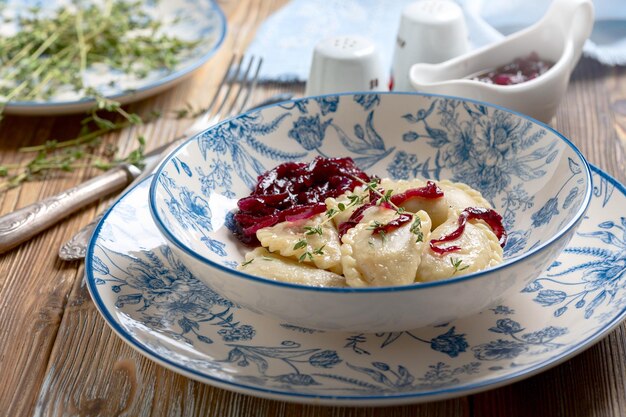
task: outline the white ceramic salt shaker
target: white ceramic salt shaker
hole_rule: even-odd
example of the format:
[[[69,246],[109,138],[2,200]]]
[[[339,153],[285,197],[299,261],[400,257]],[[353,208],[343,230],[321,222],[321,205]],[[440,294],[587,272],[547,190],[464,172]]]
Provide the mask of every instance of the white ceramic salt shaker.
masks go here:
[[[305,92],[306,96],[345,92],[380,91],[387,90],[388,78],[387,72],[384,68],[375,44],[366,38],[358,36],[333,36],[325,39],[318,43],[314,50],[313,58]]]
[[[418,63],[439,63],[463,54],[469,51],[468,33],[462,10],[458,4],[450,0],[422,0],[408,4],[403,10],[401,15],[394,53],[391,73],[392,77],[393,91],[414,91],[409,80],[409,72],[412,65]]]

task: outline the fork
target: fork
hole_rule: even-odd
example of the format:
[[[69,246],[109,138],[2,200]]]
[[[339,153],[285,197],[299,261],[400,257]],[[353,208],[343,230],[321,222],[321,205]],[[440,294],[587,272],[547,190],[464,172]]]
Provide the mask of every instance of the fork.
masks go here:
[[[235,53],[231,58],[226,72],[209,104],[196,119],[194,123],[179,137],[145,155],[143,169],[129,164],[123,164],[77,186],[63,192],[0,217],[0,254],[29,239],[69,215],[104,196],[119,190],[125,186],[127,190],[149,175],[172,150],[183,141],[207,128],[229,115],[243,111],[257,83],[259,73],[263,59],[251,56],[246,65],[244,55],[239,56]],[[77,260],[84,257],[86,246],[102,213],[60,248],[59,255],[63,260]]]

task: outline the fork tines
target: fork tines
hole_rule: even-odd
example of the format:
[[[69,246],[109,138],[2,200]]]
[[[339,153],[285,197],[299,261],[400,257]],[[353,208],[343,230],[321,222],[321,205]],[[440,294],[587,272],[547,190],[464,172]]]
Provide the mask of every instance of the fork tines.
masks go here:
[[[220,103],[212,116],[219,120],[240,113],[245,109],[256,86],[260,69],[262,64],[262,58],[257,58],[251,55],[247,60],[244,55],[238,56],[234,54],[218,90],[209,106],[209,111],[220,99]]]

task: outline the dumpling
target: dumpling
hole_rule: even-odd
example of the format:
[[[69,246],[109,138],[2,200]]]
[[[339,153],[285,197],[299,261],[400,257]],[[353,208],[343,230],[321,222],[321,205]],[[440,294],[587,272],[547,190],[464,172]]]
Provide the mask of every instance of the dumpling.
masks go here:
[[[479,207],[492,208],[491,204],[486,200],[478,190],[476,190],[464,183],[454,182],[447,180],[442,180],[437,183],[444,192],[444,197],[449,207],[458,210],[459,212],[468,207]]]
[[[329,197],[325,201],[328,210],[332,210],[335,214],[333,216],[333,221],[336,227],[340,224],[346,222],[350,218],[353,213],[361,204],[356,204],[350,205],[351,201],[349,196],[365,197],[365,202],[370,201],[366,198],[369,194],[364,191],[364,187],[356,187],[352,192],[344,194],[336,198]],[[339,204],[343,204],[344,210],[339,209]]]
[[[257,248],[246,254],[244,263],[237,267],[238,269],[250,274],[284,282],[319,287],[345,287],[345,278],[338,274],[328,271],[275,254],[268,251],[264,248]]]
[[[440,245],[440,247],[453,246],[460,246],[459,250],[442,254],[435,253],[429,246],[423,251],[417,275],[417,281],[424,282],[438,280],[471,273],[491,267],[501,263],[503,259],[503,251],[496,236],[490,227],[479,221],[467,221],[464,231],[458,239]],[[436,239],[450,233],[458,227],[457,218],[451,218],[435,229],[430,235],[430,239]]]
[[[285,257],[290,257],[297,261],[307,252],[312,253],[312,259],[308,257],[303,258],[302,262],[313,262],[318,268],[325,269],[341,274],[341,257],[340,242],[337,230],[331,220],[323,224],[325,217],[322,213],[305,220],[292,222],[288,221],[282,222],[270,227],[262,228],[257,231],[256,235],[262,246],[268,248],[270,252],[276,252]],[[306,227],[317,227],[321,227],[322,235],[315,233],[304,235],[307,231]],[[300,247],[295,245],[304,239],[308,245]]]
[[[373,206],[365,211],[362,221],[347,232],[342,238],[341,250],[343,271],[347,285],[353,287],[406,285],[414,282],[421,259],[421,254],[429,237],[431,225],[431,221],[427,213],[423,211],[416,213],[411,221],[384,235],[373,234],[374,224],[385,224],[399,216],[394,210],[377,206]],[[414,223],[418,217],[420,224]],[[413,226],[415,233],[411,231]],[[417,238],[421,233],[421,239]]]
[[[433,229],[444,223],[448,218],[458,216],[462,210],[468,207],[482,207],[491,208],[489,202],[483,198],[480,192],[462,183],[454,183],[448,180],[442,180],[435,183],[445,192],[443,197],[434,199],[422,198],[417,197],[409,199],[401,204],[401,207],[410,212],[416,212],[420,210],[426,211],[429,215],[432,221]],[[410,189],[425,187],[428,181],[422,179],[402,180],[396,181],[385,179],[381,181],[381,186],[384,190],[392,189],[394,194],[399,194]]]

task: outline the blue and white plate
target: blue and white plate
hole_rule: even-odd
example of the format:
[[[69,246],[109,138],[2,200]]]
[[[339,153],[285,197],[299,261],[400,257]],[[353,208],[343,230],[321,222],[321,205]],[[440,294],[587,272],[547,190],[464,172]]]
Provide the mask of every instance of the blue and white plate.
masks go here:
[[[119,73],[106,66],[88,68],[84,75],[85,84],[96,89],[103,95],[124,104],[140,100],[169,88],[189,76],[212,56],[223,42],[226,32],[226,18],[214,0],[169,0],[167,1],[146,1],[141,4],[146,12],[164,22],[162,33],[188,41],[201,41],[195,48],[183,50],[179,55],[179,62],[173,69],[152,71],[144,78]],[[85,111],[93,106],[93,101],[81,99],[80,95],[69,88],[65,91],[60,91],[47,101],[11,101],[4,109],[5,113],[28,115],[47,115],[71,113]],[[41,8],[44,13],[55,10],[59,6],[71,4],[71,0],[0,0],[0,17],[12,17],[21,13],[28,14],[30,7],[36,6]],[[10,35],[20,30],[15,23],[4,22],[0,27],[0,35]]]
[[[554,366],[591,345],[620,323],[626,310],[626,188],[598,169],[593,170],[594,194],[588,213],[570,244],[545,273],[508,301],[477,314],[442,325],[392,333],[335,333],[300,327],[275,320],[241,308],[198,281],[173,255],[151,219],[148,207],[149,178],[140,184],[115,205],[100,223],[87,255],[86,274],[89,289],[98,308],[108,323],[121,338],[147,357],[183,375],[223,388],[262,397],[306,403],[344,405],[392,405],[436,400],[464,395],[510,383]]]

